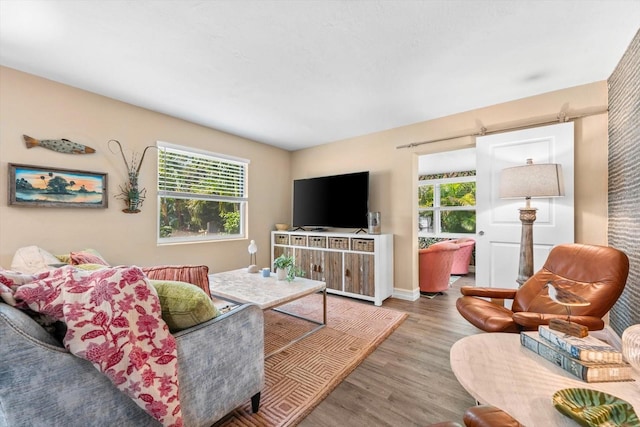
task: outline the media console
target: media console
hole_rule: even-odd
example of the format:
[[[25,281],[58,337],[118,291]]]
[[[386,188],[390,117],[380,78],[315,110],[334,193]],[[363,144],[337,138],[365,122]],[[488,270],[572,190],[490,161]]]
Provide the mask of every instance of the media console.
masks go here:
[[[294,256],[296,265],[303,271],[305,278],[326,282],[327,292],[374,302],[375,306],[380,306],[383,300],[391,296],[393,291],[393,234],[367,235],[346,233],[293,231],[273,231],[271,235],[271,262],[283,253]]]

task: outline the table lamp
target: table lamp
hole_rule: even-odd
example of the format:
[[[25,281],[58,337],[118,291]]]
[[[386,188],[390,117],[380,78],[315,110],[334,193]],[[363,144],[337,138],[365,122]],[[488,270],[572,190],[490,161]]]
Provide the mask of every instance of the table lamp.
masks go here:
[[[526,165],[508,168],[501,170],[499,197],[504,199],[511,198],[525,198],[526,203],[525,207],[519,209],[522,226],[518,276],[516,280],[520,286],[533,275],[533,233],[532,226],[536,219],[536,208],[531,207],[530,202],[531,198],[541,198],[558,197],[564,195],[564,183],[562,177],[561,164],[533,164],[532,159],[527,159]]]
[[[256,263],[256,258],[257,246],[255,242],[255,240],[251,240],[249,245],[248,247],[248,251],[250,255],[250,264],[246,270],[250,273],[256,273],[259,271],[257,266]]]

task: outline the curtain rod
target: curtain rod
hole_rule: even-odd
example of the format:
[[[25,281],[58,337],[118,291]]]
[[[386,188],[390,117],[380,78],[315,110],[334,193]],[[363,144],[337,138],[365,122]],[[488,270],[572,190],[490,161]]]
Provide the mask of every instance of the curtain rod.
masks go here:
[[[494,130],[488,130],[485,126],[481,127],[479,132],[462,134],[445,138],[436,139],[412,143],[396,146],[396,149],[407,148],[411,148],[422,145],[437,142],[445,141],[472,136],[482,136],[514,130],[519,130],[536,126],[557,123],[567,122],[589,116],[602,114],[608,112],[608,108],[597,111],[570,116],[563,112],[558,113],[554,118],[551,118],[514,126],[509,126],[498,128]]]

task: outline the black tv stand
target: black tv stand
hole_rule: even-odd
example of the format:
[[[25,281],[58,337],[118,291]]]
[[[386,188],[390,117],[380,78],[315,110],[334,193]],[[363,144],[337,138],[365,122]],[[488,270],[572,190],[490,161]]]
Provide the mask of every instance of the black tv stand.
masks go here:
[[[368,231],[363,228],[359,228],[358,230],[354,231],[354,234],[358,234],[362,232],[363,233],[368,233],[366,232]]]
[[[290,231],[307,231],[303,228],[305,227],[301,227],[300,226],[296,227],[292,230]]]

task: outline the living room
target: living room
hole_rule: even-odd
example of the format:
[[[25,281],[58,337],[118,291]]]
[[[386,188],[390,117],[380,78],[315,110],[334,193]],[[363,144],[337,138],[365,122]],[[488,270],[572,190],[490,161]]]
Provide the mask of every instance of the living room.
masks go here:
[[[418,286],[416,183],[418,156],[475,146],[474,137],[463,137],[402,149],[396,147],[406,144],[476,132],[480,124],[488,128],[510,123],[521,123],[556,114],[564,108],[579,114],[610,106],[608,76],[600,80],[431,119],[364,135],[359,135],[304,149],[290,151],[77,88],[4,65],[0,68],[0,170],[0,228],[0,266],[9,267],[17,249],[35,244],[55,254],[81,248],[96,248],[114,265],[205,264],[213,273],[247,267],[249,239],[257,241],[257,266],[270,265],[270,233],[276,223],[289,222],[291,217],[292,180],[301,178],[366,170],[370,171],[370,209],[382,213],[382,232],[394,234],[394,298],[412,300]],[[145,158],[140,171],[140,188],[147,188],[147,198],[138,214],[123,213],[124,202],[116,198],[118,187],[127,181],[127,172],[118,153],[109,148],[108,140],[120,140],[127,153],[141,153],[145,147],[162,141],[250,160],[248,179],[249,196],[246,235],[244,239],[179,245],[157,245],[156,191],[157,161],[153,152]],[[610,128],[608,114],[597,114],[575,119],[575,242],[604,245],[620,242],[619,235],[611,237],[612,216],[609,210],[611,189],[609,152]],[[108,179],[108,209],[26,209],[8,205],[8,176],[6,172],[9,163],[35,165],[107,173]],[[23,134],[43,139],[63,137],[92,147],[97,151],[91,155],[73,156],[39,148],[26,149]],[[638,240],[624,249],[632,260],[632,277],[638,278]],[[627,295],[627,307],[638,301],[638,289]],[[630,81],[628,91],[637,94],[637,81]],[[637,33],[631,59],[637,63]]]

